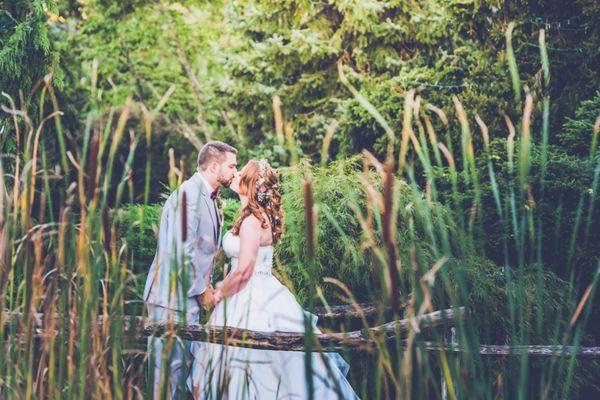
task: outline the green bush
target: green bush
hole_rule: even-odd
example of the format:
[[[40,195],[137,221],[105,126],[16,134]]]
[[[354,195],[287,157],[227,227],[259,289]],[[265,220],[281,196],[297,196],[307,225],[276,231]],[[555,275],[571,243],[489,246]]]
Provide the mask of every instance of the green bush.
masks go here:
[[[305,302],[309,300],[309,295],[314,289],[314,283],[322,285],[322,277],[337,277],[361,300],[369,298],[373,289],[368,283],[373,283],[373,272],[371,257],[361,249],[362,230],[349,204],[353,203],[364,209],[364,194],[357,173],[357,158],[344,163],[340,161],[326,168],[312,168],[306,163],[296,169],[290,168],[281,170],[284,209],[285,215],[285,234],[276,249],[276,253],[285,273],[289,274],[289,278],[298,296]],[[319,206],[316,238],[315,263],[311,265],[306,252],[307,243],[304,204],[303,183],[306,175],[311,175],[314,189],[315,203]],[[326,297],[332,297],[336,291],[326,290]]]
[[[149,271],[156,249],[156,244],[161,212],[162,208],[162,204],[141,205],[142,204],[131,204],[115,211],[114,219],[117,229],[117,236],[119,241],[119,245],[126,244],[128,251],[128,255],[134,259],[134,268],[133,273],[137,274]]]
[[[510,304],[523,311],[515,323],[525,325],[528,332],[541,320],[544,328],[534,334],[550,336],[552,327],[558,312],[566,310],[569,285],[543,266],[532,264],[513,270],[509,285],[505,272],[501,267],[472,248],[460,248],[465,236],[453,223],[455,215],[442,206],[440,216],[427,215],[425,196],[415,187],[397,179],[396,184],[396,198],[398,202],[397,243],[401,260],[401,280],[400,287],[403,301],[409,301],[408,293],[415,293],[416,281],[444,254],[449,258],[440,271],[433,290],[434,308],[439,309],[456,304],[468,305],[473,322],[481,337],[490,342],[504,342],[511,331]],[[356,217],[353,204],[364,215],[368,206],[364,188],[359,178],[362,171],[357,157],[332,163],[329,167],[312,167],[307,162],[293,168],[282,169],[282,181],[286,232],[276,251],[280,272],[304,304],[313,304],[320,301],[314,298],[316,285],[322,288],[324,297],[331,303],[340,303],[341,289],[323,281],[326,276],[342,281],[359,301],[384,302],[381,275],[382,264],[363,245],[366,236]],[[304,178],[311,177],[318,214],[315,260],[312,264],[306,252],[307,242],[303,192]],[[443,250],[439,232],[443,229],[448,231],[450,253]],[[377,190],[383,189],[381,179],[375,173],[368,173]],[[381,227],[376,221],[373,231],[379,247]]]
[[[567,153],[578,156],[585,157],[589,155],[592,143],[593,128],[595,123],[600,116],[600,90],[593,98],[583,101],[575,111],[574,118],[568,118],[562,129],[558,135],[560,145]],[[598,142],[594,143],[597,147]]]

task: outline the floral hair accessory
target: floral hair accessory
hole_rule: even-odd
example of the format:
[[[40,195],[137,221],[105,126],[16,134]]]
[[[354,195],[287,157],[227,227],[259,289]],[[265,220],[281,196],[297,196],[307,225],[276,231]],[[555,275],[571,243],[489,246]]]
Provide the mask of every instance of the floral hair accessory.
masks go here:
[[[259,175],[256,183],[258,187],[263,186],[268,165],[268,163],[265,159],[261,159],[258,163],[258,167]]]
[[[268,163],[265,159],[261,159],[258,163],[258,178],[256,182],[257,192],[257,198],[260,204],[264,206],[270,202],[270,197],[274,194],[272,189],[267,190],[266,186],[264,185],[266,172],[268,167]]]

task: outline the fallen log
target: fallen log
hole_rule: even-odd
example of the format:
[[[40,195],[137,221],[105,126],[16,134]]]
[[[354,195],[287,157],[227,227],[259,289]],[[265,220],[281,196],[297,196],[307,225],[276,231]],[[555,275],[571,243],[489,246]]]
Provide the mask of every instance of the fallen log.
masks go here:
[[[229,327],[217,327],[195,324],[177,325],[172,322],[149,322],[143,330],[144,335],[151,336],[176,336],[182,339],[249,348],[268,350],[304,351],[306,340],[313,340],[313,351],[336,351],[354,349],[365,349],[374,348],[381,342],[406,335],[411,326],[421,329],[438,327],[442,325],[453,326],[456,318],[461,318],[464,314],[464,306],[457,309],[450,309],[438,311],[410,319],[405,319],[394,321],[372,328],[341,333],[325,333],[309,335],[293,332],[262,332]]]
[[[261,332],[232,328],[219,328],[200,325],[184,325],[180,327],[168,322],[149,322],[142,317],[130,316],[123,316],[124,335],[134,336],[139,339],[151,335],[177,335],[181,338],[250,348],[274,350],[304,351],[305,337],[303,333],[278,332]],[[372,349],[381,341],[393,339],[405,334],[412,323],[420,329],[437,327],[446,324],[447,327],[454,326],[456,318],[461,318],[464,313],[464,307],[455,310],[451,309],[423,315],[420,319],[413,321],[406,319],[391,322],[364,330],[341,333],[315,334],[312,339],[317,346],[312,346],[313,351],[330,351]],[[558,357],[567,358],[574,355],[578,358],[594,360],[600,359],[600,347],[580,347],[556,345],[480,345],[476,351],[461,345],[447,345],[431,342],[416,342],[428,351],[456,353],[470,353],[477,352],[482,355],[493,356],[528,355],[536,357]],[[40,335],[45,333],[44,314],[36,313],[30,317],[33,329]],[[3,312],[0,319],[3,325],[15,322],[21,324],[23,316],[20,312]],[[331,318],[348,306],[338,306],[337,311],[327,315],[324,309],[320,316]],[[99,328],[110,322],[99,316],[96,321]],[[72,326],[76,325],[75,321],[71,321]]]
[[[320,306],[314,308],[313,314],[317,315],[320,320],[325,319],[334,319],[357,318],[363,317],[368,319],[379,314],[381,307],[371,303],[360,303],[355,306],[351,305],[335,305],[327,307]]]
[[[495,356],[526,355],[540,357],[556,357],[567,358],[574,355],[578,358],[587,359],[600,359],[600,347],[582,347],[555,345],[481,345],[476,349],[471,349],[464,346],[456,345],[443,345],[431,342],[418,342],[418,344],[423,346],[428,351],[443,351],[451,353],[471,353],[475,352],[482,355]]]
[[[312,313],[316,315],[321,322],[336,320],[363,318],[370,319],[380,314],[381,308],[372,303],[359,303],[355,305],[335,305],[327,307],[315,307]],[[132,332],[137,332],[142,331],[147,321],[143,317],[137,316],[124,315],[123,320],[125,333]],[[23,324],[23,313],[19,311],[4,311],[0,316],[0,323],[3,325],[14,323]],[[28,317],[32,319],[31,323],[34,329],[42,329],[45,327],[44,320],[45,317],[43,313],[36,313]],[[104,324],[106,320],[103,316],[98,316],[96,322],[100,327]]]

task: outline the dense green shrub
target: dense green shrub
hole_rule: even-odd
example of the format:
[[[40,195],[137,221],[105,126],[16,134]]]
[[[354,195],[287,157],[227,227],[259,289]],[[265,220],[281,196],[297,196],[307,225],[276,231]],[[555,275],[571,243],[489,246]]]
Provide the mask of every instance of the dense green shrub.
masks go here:
[[[589,155],[592,149],[593,137],[592,139],[594,125],[600,116],[600,90],[593,98],[583,101],[575,111],[575,115],[571,118],[568,118],[562,129],[558,134],[559,142],[562,149],[568,153],[576,156],[585,157]],[[598,147],[598,140],[594,143]]]
[[[128,251],[128,255],[134,259],[134,269],[133,273],[138,274],[148,271],[156,250],[156,243],[162,207],[161,204],[144,205],[132,204],[116,211],[114,217],[117,228],[117,236],[119,239],[119,245],[126,244]]]
[[[328,301],[339,304],[340,288],[322,282],[324,277],[333,277],[344,283],[358,300],[382,301],[382,285],[380,279],[380,264],[363,245],[365,237],[352,205],[356,205],[363,215],[372,204],[366,203],[364,187],[359,178],[361,170],[358,158],[335,162],[327,167],[312,167],[307,163],[283,170],[284,207],[286,215],[286,234],[276,250],[281,269],[303,303],[310,303],[310,296],[315,294],[313,284],[324,288],[323,294]],[[453,215],[444,209],[441,218],[424,219],[424,212],[419,203],[424,196],[401,180],[396,180],[396,198],[398,202],[397,242],[401,260],[401,288],[414,289],[414,281],[420,277],[445,253],[440,243],[433,243],[427,227],[431,227],[436,232],[443,225],[451,235],[449,259],[441,269],[434,290],[435,308],[439,309],[457,303],[466,304],[471,309],[476,327],[487,341],[503,341],[511,331],[509,306],[511,302],[528,311],[518,319],[530,329],[540,320],[546,328],[554,325],[557,312],[565,311],[568,301],[569,284],[559,278],[545,267],[532,264],[515,270],[509,285],[503,268],[473,250],[459,248],[464,235],[453,223]],[[303,181],[309,175],[312,180],[315,202],[318,206],[318,217],[315,262],[311,263],[306,252],[307,243],[303,191]],[[369,174],[377,189],[381,191],[381,182],[377,175]],[[535,334],[549,338],[553,332],[543,329]],[[380,226],[373,228],[379,246]]]
[[[64,71],[58,64],[58,54],[55,44],[52,40],[48,20],[49,14],[57,10],[57,2],[53,0],[19,0],[9,2],[3,1],[0,10],[0,90],[11,96],[18,105],[19,101],[19,90],[23,91],[27,95],[37,81],[42,80],[47,73],[52,72],[53,76],[51,82],[60,88],[64,83],[62,79]],[[31,98],[26,97],[23,99],[29,102]],[[3,114],[0,118],[1,123],[4,116]],[[32,113],[33,118],[37,117]]]
[[[364,209],[364,193],[357,175],[357,159],[345,163],[341,162],[334,164],[327,168],[311,168],[307,163],[296,168],[282,169],[282,185],[285,216],[285,233],[282,241],[277,247],[277,256],[300,298],[306,302],[314,284],[322,285],[322,277],[333,277],[341,279],[359,299],[363,300],[372,296],[374,276],[371,257],[361,249],[362,231],[354,213],[349,206],[352,203]],[[310,175],[313,182],[315,201],[318,206],[318,221],[316,235],[315,264],[311,264],[306,251],[307,243],[303,188],[304,177]],[[331,291],[326,290],[326,296],[333,296],[337,290]]]

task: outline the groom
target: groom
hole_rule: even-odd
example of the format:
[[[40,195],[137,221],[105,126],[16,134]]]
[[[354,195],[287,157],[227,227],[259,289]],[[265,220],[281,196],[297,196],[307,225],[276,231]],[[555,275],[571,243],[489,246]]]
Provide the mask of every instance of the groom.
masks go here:
[[[201,308],[207,310],[214,306],[213,291],[211,282],[215,259],[221,240],[221,219],[215,199],[220,186],[228,187],[237,172],[237,149],[222,142],[210,141],[202,147],[198,156],[198,171],[170,195],[163,207],[160,223],[157,250],[146,281],[144,297],[148,312],[148,319],[152,321],[178,321],[188,323],[198,323]],[[164,392],[172,399],[182,398],[185,391],[185,383],[191,362],[190,343],[186,341],[163,339],[151,336],[148,341],[150,376],[153,381],[153,398],[162,398]]]

